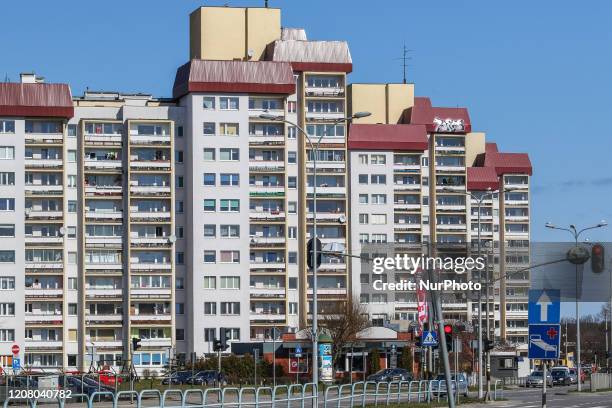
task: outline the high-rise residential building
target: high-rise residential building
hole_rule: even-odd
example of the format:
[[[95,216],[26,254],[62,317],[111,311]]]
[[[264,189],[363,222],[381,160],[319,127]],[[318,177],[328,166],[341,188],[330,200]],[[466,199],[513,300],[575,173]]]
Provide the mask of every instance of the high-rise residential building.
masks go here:
[[[485,133],[472,131],[472,126],[467,109],[433,107],[429,98],[415,97],[412,84],[353,84],[349,86],[350,112],[369,111],[373,114],[352,124],[349,131],[352,253],[357,254],[367,249],[371,253],[385,244],[399,252],[420,254],[427,244],[464,246],[467,251],[478,253],[478,211],[480,202],[480,253],[488,259],[488,274],[476,272],[471,278],[477,281],[490,279],[489,319],[491,334],[525,348],[527,332],[527,293],[530,278],[527,273],[509,274],[529,264],[529,180],[532,170],[528,155],[520,153],[500,153],[494,143],[485,143]],[[371,321],[378,325],[395,324],[409,328],[409,323],[416,321],[417,301],[415,293],[375,291],[372,286],[374,280],[393,282],[409,279],[407,272],[376,275],[359,259],[353,259],[353,292],[367,308]],[[467,294],[450,292],[441,294],[445,319],[467,322],[475,321],[478,311],[478,301]],[[482,312],[486,316],[486,293],[482,300]]]
[[[190,15],[190,58],[176,73],[171,98],[155,98],[149,95],[88,91],[74,98],[67,84],[47,84],[33,74],[24,74],[20,83],[0,83],[0,287],[0,365],[10,365],[12,343],[20,344],[25,365],[47,369],[88,369],[98,363],[118,367],[131,360],[138,370],[160,371],[168,358],[213,352],[213,342],[225,333],[230,342],[266,341],[281,333],[306,328],[312,316],[312,274],[306,265],[305,250],[313,228],[315,182],[317,233],[323,244],[358,254],[364,244],[396,244],[417,253],[424,242],[475,244],[478,198],[487,191],[503,191],[481,201],[481,246],[491,252],[491,269],[497,277],[529,261],[529,158],[524,154],[500,153],[483,133],[473,132],[467,108],[434,108],[428,98],[415,97],[413,84],[347,84],[353,61],[346,41],[310,41],[303,29],[281,28],[281,11],[273,8],[200,7]],[[324,255],[317,277],[319,313],[331,313],[351,296],[360,299],[375,325],[397,324],[408,327],[417,308],[413,294],[371,293],[372,276],[363,273],[360,259]],[[523,344],[526,334],[526,274],[495,283],[491,312],[498,337]],[[444,299],[445,318],[471,321],[479,305],[467,297],[449,293]],[[350,124],[347,116],[360,110],[373,113]],[[141,339],[139,349],[132,353],[132,338]]]

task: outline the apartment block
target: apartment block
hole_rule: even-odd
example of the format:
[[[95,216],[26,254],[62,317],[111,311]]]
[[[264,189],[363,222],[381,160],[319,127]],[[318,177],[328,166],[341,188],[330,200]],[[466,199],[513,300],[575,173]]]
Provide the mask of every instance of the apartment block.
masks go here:
[[[348,84],[353,63],[347,42],[310,40],[304,29],[282,27],[280,8],[200,7],[190,15],[190,59],[176,70],[171,97],[88,90],[81,96],[73,96],[68,85],[46,83],[34,74],[24,74],[19,83],[0,83],[0,289],[0,366],[11,365],[13,344],[20,344],[23,363],[37,369],[80,369],[108,365],[118,370],[131,361],[139,371],[160,372],[169,359],[212,353],[214,340],[225,334],[231,342],[260,342],[308,327],[313,313],[313,277],[304,256],[308,239],[314,236],[315,211],[318,237],[325,245],[357,255],[365,245],[394,245],[418,255],[425,243],[477,247],[479,217],[481,248],[490,255],[489,273],[498,279],[491,289],[489,317],[496,337],[518,344],[526,343],[528,274],[505,275],[529,263],[529,186],[532,169],[527,154],[502,152],[480,132],[474,132],[467,108],[435,107],[427,97],[415,97],[414,84]],[[324,255],[317,276],[319,314],[333,313],[350,297],[361,300],[375,326],[395,325],[408,330],[416,315],[416,297],[410,293],[372,293],[372,274],[364,273],[361,259]],[[444,318],[472,322],[480,305],[464,294],[448,293],[443,296]],[[361,110],[372,115],[351,121],[348,117]],[[141,339],[141,348],[132,354],[133,338]]]

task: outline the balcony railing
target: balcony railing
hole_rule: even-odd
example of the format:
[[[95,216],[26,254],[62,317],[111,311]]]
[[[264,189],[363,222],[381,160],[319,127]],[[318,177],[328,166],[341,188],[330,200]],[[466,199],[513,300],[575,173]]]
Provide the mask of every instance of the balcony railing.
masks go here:
[[[49,169],[60,169],[63,165],[63,161],[60,159],[35,159],[31,158],[29,159],[25,159],[25,164],[24,162],[26,168]]]

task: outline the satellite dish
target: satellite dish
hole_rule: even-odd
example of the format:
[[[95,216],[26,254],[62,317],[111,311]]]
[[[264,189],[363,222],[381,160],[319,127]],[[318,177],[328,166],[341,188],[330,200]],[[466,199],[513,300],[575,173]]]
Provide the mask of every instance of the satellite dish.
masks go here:
[[[62,237],[65,233],[65,227],[60,227],[59,232],[61,236],[62,234]]]
[[[168,239],[169,242],[171,243],[175,243],[177,239],[175,235],[171,235]]]
[[[254,54],[254,50],[253,49],[249,49],[248,48],[247,55],[249,59],[253,58]]]
[[[342,215],[338,217],[337,221],[341,224],[345,224],[346,222],[346,217],[343,215]]]

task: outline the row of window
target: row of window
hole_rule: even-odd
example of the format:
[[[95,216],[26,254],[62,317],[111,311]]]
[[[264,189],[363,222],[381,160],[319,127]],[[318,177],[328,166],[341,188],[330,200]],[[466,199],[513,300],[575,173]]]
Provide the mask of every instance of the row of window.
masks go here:
[[[220,315],[240,315],[240,302],[220,302]],[[204,302],[204,315],[217,315],[217,302]]]
[[[221,289],[240,289],[240,276],[222,276],[218,278],[220,283],[219,288]],[[203,279],[203,289],[217,289],[217,276],[205,276]]]

